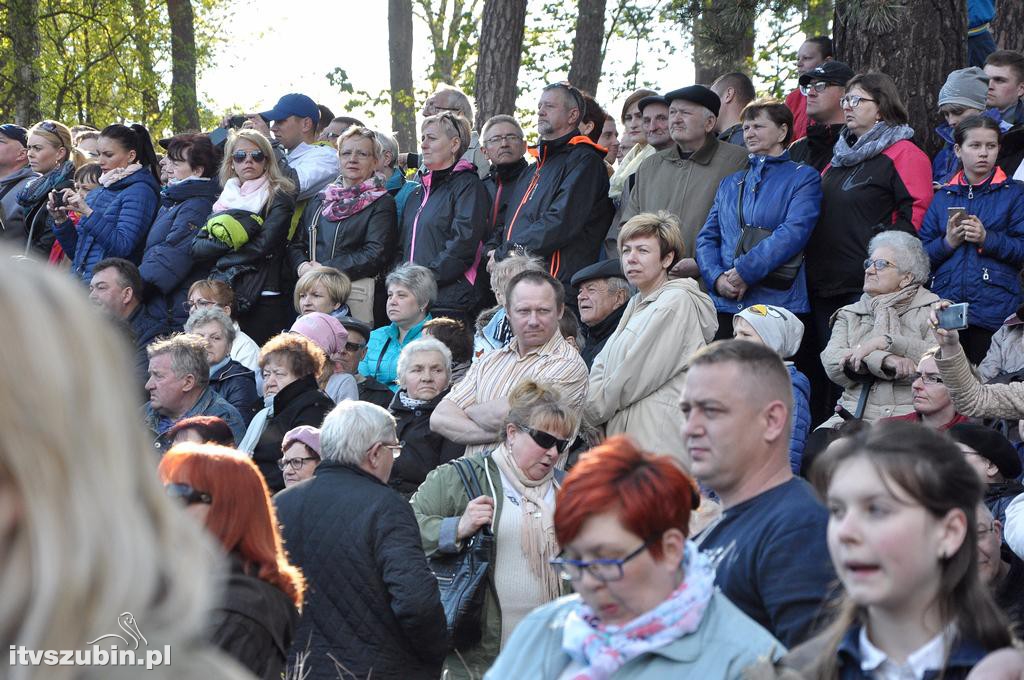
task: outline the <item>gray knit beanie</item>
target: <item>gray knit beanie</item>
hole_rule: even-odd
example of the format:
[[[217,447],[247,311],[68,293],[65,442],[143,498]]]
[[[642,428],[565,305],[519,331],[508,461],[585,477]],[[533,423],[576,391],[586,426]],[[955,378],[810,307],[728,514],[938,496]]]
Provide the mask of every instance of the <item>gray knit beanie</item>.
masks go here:
[[[986,107],[986,101],[989,78],[980,67],[970,67],[951,72],[941,89],[938,98],[938,107],[951,104],[984,111]]]

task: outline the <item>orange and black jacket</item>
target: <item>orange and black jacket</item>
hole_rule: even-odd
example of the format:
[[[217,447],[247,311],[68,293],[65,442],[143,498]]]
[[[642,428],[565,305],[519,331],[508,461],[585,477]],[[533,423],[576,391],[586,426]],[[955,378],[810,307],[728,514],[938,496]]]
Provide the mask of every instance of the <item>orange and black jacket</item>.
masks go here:
[[[521,175],[510,197],[504,227],[494,256],[500,261],[519,246],[531,253],[545,258],[551,274],[562,281],[567,291],[571,291],[570,278],[580,269],[599,260],[602,243],[612,220],[614,209],[608,195],[609,181],[604,160],[606,151],[575,131],[556,140],[542,141],[537,148],[529,150],[538,161]],[[571,305],[576,299],[570,292],[566,299]]]

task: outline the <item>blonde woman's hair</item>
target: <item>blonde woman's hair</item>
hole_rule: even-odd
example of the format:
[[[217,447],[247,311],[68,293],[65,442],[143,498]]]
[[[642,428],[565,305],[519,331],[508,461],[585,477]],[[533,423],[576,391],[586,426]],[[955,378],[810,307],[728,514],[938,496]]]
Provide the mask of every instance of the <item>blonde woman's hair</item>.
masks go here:
[[[352,284],[350,279],[346,274],[335,268],[323,266],[311,269],[301,276],[295,286],[293,301],[296,312],[300,314],[300,297],[318,283],[321,283],[332,300],[344,305],[351,292]]]
[[[240,140],[248,141],[257,147],[263,154],[265,158],[265,172],[270,190],[267,202],[264,208],[271,203],[278,194],[294,194],[297,189],[293,181],[284,174],[269,140],[260,132],[250,129],[240,129],[232,132],[229,136],[224,149],[224,155],[219,174],[221,186],[225,186],[229,180],[237,176],[233,167],[232,156]]]
[[[87,156],[77,148],[73,141],[72,131],[65,124],[52,120],[44,120],[35,124],[28,130],[27,137],[38,135],[46,139],[49,144],[57,149],[64,148],[67,153],[63,161],[71,160],[76,170],[83,165],[89,162]]]
[[[616,244],[621,255],[622,246],[628,241],[640,237],[654,237],[659,241],[661,258],[670,253],[674,254],[673,259],[669,266],[671,268],[684,257],[685,248],[678,220],[674,215],[666,211],[659,211],[655,213],[641,213],[634,216],[622,226]]]
[[[137,417],[136,386],[131,383],[133,350],[65,274],[32,262],[11,260],[12,251],[0,248],[0,313],[6,321],[0,333],[3,351],[0,367],[0,490],[0,539],[0,567],[9,586],[0,602],[0,637],[8,643],[34,650],[82,649],[99,636],[120,632],[119,621],[130,614],[151,649],[174,648],[174,667],[159,667],[146,677],[169,678],[231,677],[216,654],[201,648],[211,602],[219,600],[213,586],[218,566],[213,541],[167,497],[157,478],[152,445]],[[138,678],[138,670],[131,667],[45,667],[13,666],[3,673],[8,679]]]
[[[351,126],[337,139],[337,148],[340,154],[341,149],[344,142],[351,138],[357,138],[370,140],[372,149],[372,157],[375,161],[379,161],[383,156],[384,151],[382,142],[374,131],[362,126]]]
[[[469,148],[471,136],[471,126],[468,120],[460,114],[448,111],[425,118],[420,129],[425,130],[428,125],[436,125],[439,131],[450,139],[459,139],[459,147],[455,154],[456,162]]]
[[[513,425],[519,427],[532,427],[542,429],[562,429],[574,436],[580,421],[580,414],[565,399],[561,391],[552,385],[525,379],[514,386],[508,396],[509,410],[505,420],[505,425]],[[503,442],[507,435],[507,429],[502,427],[501,438]]]

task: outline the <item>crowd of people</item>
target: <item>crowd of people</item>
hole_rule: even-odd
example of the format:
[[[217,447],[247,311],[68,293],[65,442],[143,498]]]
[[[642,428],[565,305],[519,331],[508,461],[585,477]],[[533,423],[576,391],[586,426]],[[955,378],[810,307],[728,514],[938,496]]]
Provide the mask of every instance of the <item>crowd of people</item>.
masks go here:
[[[0,226],[11,263],[0,270],[6,427],[0,428],[0,530],[13,601],[0,609],[0,629],[12,647],[63,649],[83,646],[126,609],[184,663],[167,677],[355,678],[982,678],[1024,667],[1013,645],[1024,629],[1024,181],[1024,54],[978,47],[988,32],[972,33],[972,66],[950,73],[937,98],[945,147],[931,159],[914,142],[901,85],[882,72],[857,73],[833,57],[829,38],[811,38],[799,48],[799,87],[784,100],[758,98],[748,75],[727,72],[709,84],[629,93],[617,118],[567,81],[546,85],[538,95],[535,145],[513,115],[495,115],[475,131],[472,102],[460,89],[442,85],[422,103],[419,148],[401,150],[394,136],[292,93],[269,110],[226,118],[217,130],[154,140],[143,126],[0,125]],[[451,563],[478,566],[476,582],[444,576]],[[964,324],[939,323],[947,308],[968,302]],[[12,668],[11,677],[38,677],[31,668]]]

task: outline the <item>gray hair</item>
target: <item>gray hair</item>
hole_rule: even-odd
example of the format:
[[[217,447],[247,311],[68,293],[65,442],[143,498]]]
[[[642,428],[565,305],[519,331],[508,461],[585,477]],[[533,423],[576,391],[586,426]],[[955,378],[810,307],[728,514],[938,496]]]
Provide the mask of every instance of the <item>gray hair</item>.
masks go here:
[[[404,387],[404,375],[414,354],[425,352],[439,352],[443,357],[447,376],[450,381],[452,370],[452,359],[451,350],[441,341],[433,337],[421,338],[407,344],[400,353],[397,364],[398,383]]]
[[[515,127],[520,135],[525,137],[522,127],[515,117],[507,114],[498,114],[488,119],[481,128],[480,137],[481,139],[485,138],[488,130],[494,125],[503,123],[511,125]]]
[[[888,247],[894,251],[894,263],[900,272],[912,274],[913,283],[923,285],[928,281],[930,274],[930,260],[919,237],[902,231],[888,230],[880,233],[871,239],[868,246],[868,256],[880,247]]]
[[[357,466],[364,462],[367,452],[374,443],[396,439],[396,421],[388,411],[374,404],[367,402],[352,400],[345,400],[336,406],[325,418],[320,430],[321,456],[323,460]]]
[[[182,333],[177,333],[165,339],[159,339],[147,346],[147,355],[149,359],[165,354],[171,354],[171,369],[178,379],[190,374],[195,377],[197,384],[201,389],[205,389],[209,383],[209,365],[207,356],[205,339],[197,335]]]
[[[616,276],[612,276],[605,279],[609,294],[613,295],[620,291],[625,291],[627,298],[631,297],[634,292],[634,288],[626,279]]]
[[[392,134],[384,132],[375,129],[374,134],[382,149],[382,153],[390,153],[391,157],[390,167],[395,168],[397,163],[399,154],[399,146],[396,137]]]
[[[460,89],[450,85],[440,85],[434,93],[435,96],[445,94],[451,106],[446,108],[458,108],[461,114],[468,120],[474,119],[474,112],[472,104],[467,94]]]
[[[228,315],[219,307],[213,306],[206,308],[201,308],[197,307],[190,315],[184,326],[185,332],[191,334],[198,327],[211,323],[216,323],[220,324],[223,330],[229,346],[233,343],[236,337],[236,333],[234,323]]]
[[[435,278],[428,268],[419,265],[407,263],[397,267],[387,275],[385,282],[387,288],[394,284],[402,285],[413,293],[419,305],[424,308],[434,303],[437,297],[437,286]]]

